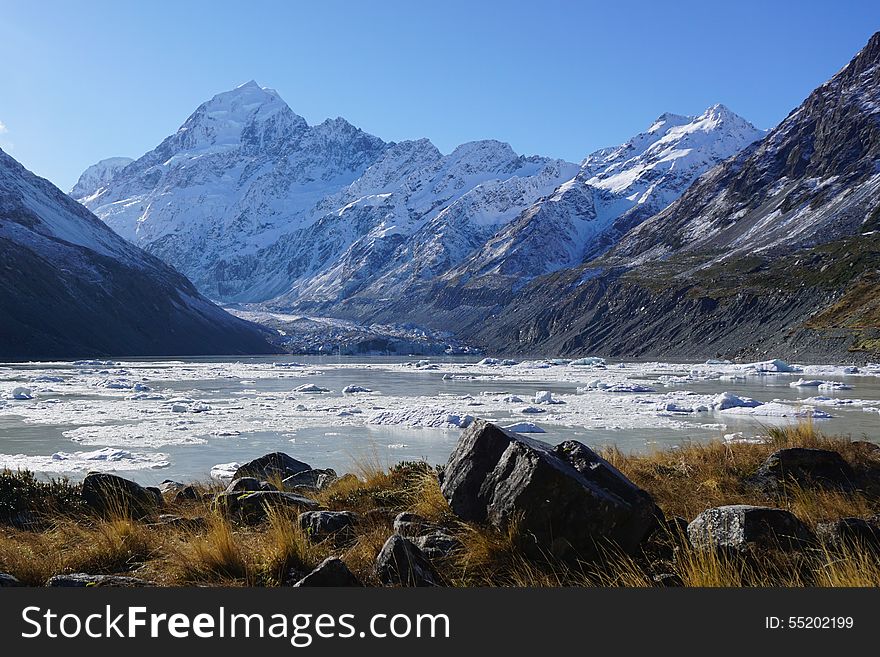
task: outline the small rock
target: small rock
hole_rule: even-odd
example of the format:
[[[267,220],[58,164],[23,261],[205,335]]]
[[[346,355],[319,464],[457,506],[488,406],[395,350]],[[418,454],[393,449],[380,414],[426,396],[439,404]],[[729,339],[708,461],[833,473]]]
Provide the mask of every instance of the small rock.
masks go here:
[[[377,576],[383,584],[415,587],[440,586],[440,578],[430,562],[416,545],[400,535],[394,534],[385,543],[377,556],[375,568]]]
[[[837,451],[812,448],[789,448],[776,451],[770,455],[751,479],[753,484],[768,492],[780,492],[785,484],[793,481],[802,486],[811,486],[837,488],[843,490],[850,490],[854,487],[855,475],[851,467]]]
[[[336,473],[333,469],[310,469],[299,472],[284,479],[282,483],[285,489],[292,489],[303,486],[309,487],[318,490],[337,478]]]
[[[362,587],[360,580],[354,575],[343,561],[334,557],[326,559],[307,575],[295,583],[293,587]]]
[[[658,586],[665,587],[684,587],[684,582],[679,575],[672,573],[662,573],[653,576],[653,580]]]
[[[135,482],[107,473],[96,473],[92,472],[87,475],[82,482],[81,493],[83,500],[88,507],[101,515],[116,514],[129,515],[140,517],[149,515],[162,505],[162,497],[158,489],[151,490],[143,487]]]
[[[393,528],[395,532],[403,536],[411,538],[421,536],[440,529],[438,525],[417,514],[408,512],[402,512],[395,517],[393,523]]]
[[[340,541],[350,540],[354,538],[354,528],[358,523],[359,519],[358,515],[349,511],[308,511],[298,515],[298,522],[300,526],[312,540],[320,541],[330,537]]]
[[[814,542],[814,537],[808,528],[795,516],[786,510],[746,505],[731,505],[711,508],[698,515],[688,526],[688,536],[691,544],[697,547],[714,547],[739,551],[746,551],[754,547],[787,550],[795,550],[807,547]]]
[[[449,557],[453,552],[461,548],[462,544],[458,539],[443,531],[435,531],[428,534],[411,539],[413,543],[417,546],[429,560],[440,559]]]
[[[863,547],[876,551],[880,551],[880,516],[867,519],[852,517],[842,518],[834,522],[820,523],[817,527],[817,535],[828,545],[839,548],[849,545]]]
[[[193,486],[189,485],[179,490],[176,494],[174,498],[175,503],[198,500],[200,499],[200,494]]]
[[[267,517],[267,509],[272,506],[285,507],[298,511],[314,510],[320,505],[312,499],[291,493],[278,491],[255,491],[251,492],[220,493],[213,499],[217,507],[232,516],[246,523],[258,524]]]
[[[282,452],[276,452],[262,456],[239,467],[234,474],[233,479],[249,476],[261,479],[271,479],[276,478],[282,480],[303,471],[312,469],[310,465],[297,460]]]
[[[20,587],[24,586],[17,578],[10,574],[6,573],[0,573],[0,588]]]
[[[114,575],[93,575],[82,573],[74,573],[72,574],[55,576],[49,579],[46,584],[47,587],[145,587],[154,586],[153,583],[139,578]]]

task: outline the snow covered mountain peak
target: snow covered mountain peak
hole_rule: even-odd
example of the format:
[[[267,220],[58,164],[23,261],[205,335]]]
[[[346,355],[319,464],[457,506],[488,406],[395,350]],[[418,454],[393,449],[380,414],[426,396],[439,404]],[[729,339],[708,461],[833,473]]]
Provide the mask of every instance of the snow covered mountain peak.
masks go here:
[[[134,161],[131,157],[110,157],[102,160],[87,168],[80,177],[70,192],[70,196],[78,200],[83,199],[92,195],[102,188],[123,168]]]
[[[179,129],[176,136],[180,147],[187,150],[212,147],[233,147],[268,130],[273,130],[275,138],[281,133],[296,134],[308,128],[306,121],[291,110],[274,89],[260,87],[256,82],[250,81],[231,90],[220,93],[201,105],[184,123]]]

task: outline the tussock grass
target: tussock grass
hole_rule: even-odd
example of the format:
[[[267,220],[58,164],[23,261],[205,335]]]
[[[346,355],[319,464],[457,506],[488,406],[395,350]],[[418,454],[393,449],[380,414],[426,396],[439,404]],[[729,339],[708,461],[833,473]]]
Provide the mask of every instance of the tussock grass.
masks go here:
[[[9,572],[29,585],[42,585],[52,575],[74,572],[130,574],[163,585],[277,586],[292,583],[328,556],[339,556],[365,584],[378,584],[374,572],[375,557],[392,532],[392,520],[399,511],[412,511],[443,527],[461,543],[461,548],[435,564],[445,581],[455,586],[655,586],[659,583],[719,587],[760,586],[880,586],[880,557],[864,544],[822,545],[801,552],[767,551],[750,554],[735,554],[692,548],[685,537],[663,528],[653,537],[644,554],[629,556],[605,546],[600,560],[565,564],[548,555],[537,559],[516,523],[502,531],[456,519],[442,495],[436,470],[424,463],[403,463],[386,469],[375,454],[358,457],[352,469],[358,476],[345,477],[313,496],[324,509],[354,511],[362,516],[353,540],[345,544],[312,541],[300,528],[294,511],[272,507],[262,525],[241,526],[213,509],[209,501],[169,502],[163,512],[203,520],[204,527],[153,524],[153,519],[131,519],[123,513],[102,519],[87,514],[76,502],[75,487],[63,481],[44,485],[27,475],[0,474],[0,499],[9,513],[0,524],[0,572]],[[768,429],[765,444],[690,443],[674,449],[630,456],[613,447],[601,450],[602,455],[640,486],[650,492],[668,518],[677,515],[690,520],[710,506],[741,503],[787,508],[810,527],[847,516],[867,517],[880,512],[880,492],[868,485],[856,491],[804,488],[790,483],[777,495],[764,494],[746,481],[772,452],[783,447],[815,447],[837,450],[857,472],[878,461],[877,451],[857,441],[823,435],[808,421],[794,426]],[[39,522],[15,526],[10,517],[31,516],[40,508]],[[202,494],[220,490],[215,482],[199,486]]]

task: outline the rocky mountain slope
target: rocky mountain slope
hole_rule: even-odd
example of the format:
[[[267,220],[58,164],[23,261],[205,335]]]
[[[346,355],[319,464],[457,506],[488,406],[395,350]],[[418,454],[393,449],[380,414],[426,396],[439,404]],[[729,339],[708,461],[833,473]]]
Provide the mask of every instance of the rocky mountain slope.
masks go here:
[[[880,354],[880,173],[880,32],[845,68],[818,89],[762,140],[708,172],[671,205],[623,236],[618,245],[600,259],[536,280],[505,306],[486,303],[486,299],[442,290],[436,293],[429,314],[455,322],[461,334],[502,351],[569,353],[599,352],[604,355],[700,357],[777,354],[806,359],[871,359]],[[493,321],[479,323],[467,317],[494,315]]]
[[[4,152],[0,151],[0,304],[0,360],[42,359],[100,356],[136,356],[263,353],[275,351],[266,340],[266,331],[229,315],[200,295],[189,281],[168,266],[116,235],[100,220],[47,181],[32,174]]]

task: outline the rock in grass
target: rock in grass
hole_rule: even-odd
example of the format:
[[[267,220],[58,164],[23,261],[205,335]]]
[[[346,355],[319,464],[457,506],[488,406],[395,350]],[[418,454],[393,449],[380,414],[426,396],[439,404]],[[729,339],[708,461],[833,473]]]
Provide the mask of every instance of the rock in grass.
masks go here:
[[[277,479],[282,480],[303,471],[312,470],[311,466],[292,457],[282,452],[274,452],[253,460],[239,467],[234,474],[233,479],[244,477],[255,477],[259,479]]]
[[[242,492],[220,493],[213,499],[216,507],[230,516],[247,524],[256,524],[266,519],[270,508],[275,507],[297,512],[315,510],[319,505],[313,500],[296,494],[278,491],[253,491],[251,492]]]
[[[298,515],[298,522],[300,526],[312,540],[319,541],[332,537],[340,541],[346,541],[354,538],[354,528],[359,520],[358,514],[348,511],[308,511]]]
[[[866,548],[880,553],[880,516],[875,516],[867,519],[852,517],[842,518],[834,522],[820,523],[817,527],[817,535],[828,545],[838,549],[847,546]]]
[[[174,498],[174,502],[177,503],[197,500],[201,498],[201,496],[194,486],[188,485],[178,490]]]
[[[75,573],[71,574],[54,576],[46,582],[46,587],[138,587],[155,586],[152,582],[133,577],[113,575],[92,575],[84,573]]]
[[[707,509],[696,517],[688,526],[688,536],[692,545],[699,548],[716,548],[741,552],[756,548],[767,549],[796,550],[808,547],[814,543],[815,538],[807,526],[791,513],[782,509],[744,505],[731,505]]]
[[[155,512],[163,503],[161,493],[143,487],[135,482],[107,473],[93,473],[88,474],[82,482],[81,493],[83,500],[88,508],[101,515],[121,515],[139,517],[147,516]]]
[[[412,539],[413,544],[417,546],[429,560],[433,560],[447,558],[455,551],[463,546],[460,541],[446,532],[439,530]]]
[[[393,528],[395,532],[405,537],[415,537],[422,536],[440,529],[438,525],[417,514],[409,512],[402,512],[395,517],[393,523]]]
[[[343,561],[334,557],[326,559],[307,575],[295,583],[293,587],[362,587],[360,580],[354,575]]]
[[[282,483],[285,490],[293,490],[299,487],[309,487],[316,490],[320,490],[328,485],[337,478],[336,472],[332,469],[311,469],[300,472],[285,478]]]
[[[838,452],[830,450],[811,448],[786,448],[775,452],[769,456],[751,479],[752,483],[764,491],[773,493],[781,491],[786,483],[792,483],[805,487],[815,487],[836,488],[842,490],[853,490],[856,477],[854,471]]]
[[[10,574],[6,573],[0,573],[0,588],[20,587],[24,586],[16,577]]]
[[[375,567],[377,576],[383,584],[412,587],[440,586],[440,578],[430,562],[416,545],[400,535],[394,534],[384,544],[377,557]]]
[[[262,491],[273,491],[278,490],[276,486],[265,480],[262,481],[254,477],[241,477],[232,480],[225,490],[226,493],[239,492]]]
[[[643,540],[656,526],[662,514],[648,493],[639,488],[609,463],[587,447],[575,441],[567,441],[555,447],[539,441],[509,432],[485,421],[477,421],[465,431],[444,469],[441,490],[456,515],[467,521],[487,522],[502,530],[516,521],[522,534],[532,538],[531,550],[537,556],[551,554],[565,558],[589,558],[597,556],[605,542],[612,542],[626,553],[635,554]]]

